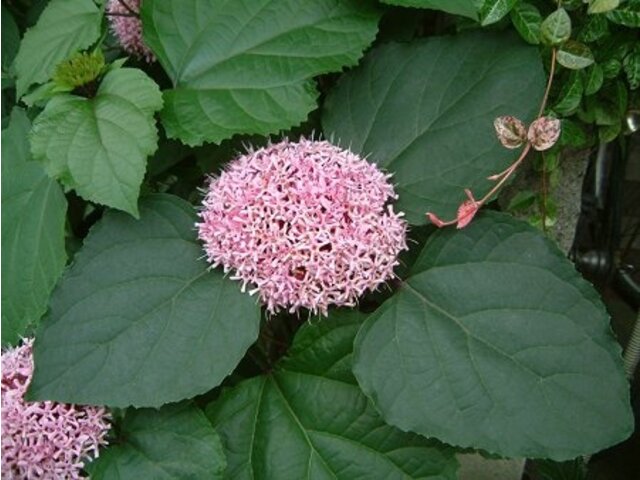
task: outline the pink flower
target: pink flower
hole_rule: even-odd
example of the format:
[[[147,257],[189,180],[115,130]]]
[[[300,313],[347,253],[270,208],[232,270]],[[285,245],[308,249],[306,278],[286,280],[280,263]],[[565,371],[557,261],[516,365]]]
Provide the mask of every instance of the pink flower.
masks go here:
[[[82,478],[81,473],[85,461],[98,456],[98,448],[106,443],[105,437],[110,427],[108,422],[109,416],[104,408],[64,404],[49,401],[41,402],[27,402],[22,400],[33,375],[32,339],[28,339],[19,347],[10,349],[2,353],[1,417],[2,421],[2,453],[1,470],[3,479],[75,479]]]
[[[459,206],[457,214],[457,229],[461,229],[467,226],[472,220],[480,208],[481,204],[475,200],[471,191],[467,189],[465,191],[469,199],[465,201]]]
[[[149,48],[144,44],[142,36],[142,24],[138,15],[140,10],[141,0],[109,0],[107,7],[108,16],[111,29],[126,52],[133,55],[138,58],[143,58],[149,63],[155,62],[155,57]]]
[[[389,180],[390,176],[356,155],[326,142],[302,139],[297,143],[284,141],[241,156],[230,163],[226,171],[216,178],[210,178],[198,229],[209,261],[214,266],[223,265],[225,272],[233,271],[232,279],[241,280],[243,291],[249,283],[271,313],[286,307],[291,313],[303,308],[326,315],[329,305],[354,306],[358,298],[368,290],[373,290],[392,277],[399,252],[406,249],[406,223],[389,203],[397,197]]]

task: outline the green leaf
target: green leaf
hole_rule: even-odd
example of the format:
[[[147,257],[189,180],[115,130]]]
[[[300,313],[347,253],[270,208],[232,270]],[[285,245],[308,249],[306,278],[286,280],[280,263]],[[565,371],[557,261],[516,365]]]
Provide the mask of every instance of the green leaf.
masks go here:
[[[622,130],[622,126],[620,120],[610,125],[603,125],[598,128],[598,136],[600,143],[606,143],[611,142],[617,138],[620,134]]]
[[[620,0],[589,0],[588,14],[597,14],[607,12],[612,10],[618,7],[620,3]]]
[[[77,51],[88,47],[99,38],[102,18],[101,11],[92,0],[52,0],[41,14],[37,24],[26,32],[23,39],[15,61],[17,76],[17,98],[21,97],[33,83],[44,83],[50,79],[57,64],[66,59]]]
[[[621,7],[606,14],[608,20],[614,23],[628,27],[635,28],[640,27],[640,2],[633,3],[628,2]]]
[[[581,72],[571,72],[562,85],[558,96],[558,100],[552,109],[557,113],[563,115],[571,115],[580,105],[580,104],[584,90],[584,84]]]
[[[576,148],[581,148],[587,145],[589,141],[587,133],[582,125],[577,121],[566,119],[562,119],[562,124],[560,141],[562,145],[564,145]]]
[[[539,44],[540,41],[542,17],[538,9],[534,5],[524,2],[522,2],[517,4],[511,11],[511,20],[516,29],[524,40],[531,44]]]
[[[156,149],[158,138],[153,114],[162,107],[162,97],[157,85],[139,69],[122,68],[110,71],[106,74],[94,98],[85,98],[69,94],[58,95],[48,103],[45,110],[35,119],[32,136],[32,149],[35,160],[42,161],[49,175],[59,179],[66,187],[75,189],[79,195],[86,199],[138,215],[137,202],[140,185],[144,176],[147,156],[153,154]]]
[[[593,54],[588,46],[579,42],[568,40],[558,49],[557,56],[558,63],[559,63],[566,68],[576,70],[585,68],[593,64],[595,60]]]
[[[379,16],[377,8],[360,0],[148,0],[143,3],[142,14],[145,41],[154,52],[171,79],[174,88],[164,92],[165,107],[161,115],[168,136],[196,146],[206,141],[217,143],[238,133],[271,134],[301,123],[316,106],[317,92],[312,77],[355,64],[364,50],[375,38]]]
[[[493,120],[500,115],[512,115],[525,120],[533,118],[542,95],[545,81],[537,48],[523,45],[514,35],[485,32],[471,32],[453,37],[434,37],[409,44],[392,44],[382,45],[372,50],[359,68],[345,75],[327,97],[322,118],[324,132],[355,152],[363,154],[394,174],[394,182],[399,195],[398,208],[406,213],[409,221],[414,224],[426,223],[425,212],[432,211],[445,218],[454,216],[458,206],[465,198],[464,189],[469,187],[480,197],[493,186],[485,177],[503,169],[513,161],[513,153],[503,148],[495,136]]]
[[[31,125],[24,111],[15,107],[11,115],[9,127],[2,132],[2,296],[2,345],[15,344],[21,336],[26,335],[29,328],[35,325],[46,310],[49,296],[65,265],[64,228],[67,203],[58,184],[47,176],[40,165],[30,160],[28,136]]]
[[[484,0],[480,8],[479,13],[480,21],[482,26],[486,26],[499,21],[510,12],[518,0]]]
[[[599,91],[603,84],[604,79],[604,75],[602,67],[598,64],[594,64],[586,70],[586,79],[584,83],[584,95],[592,95]]]
[[[612,58],[607,60],[602,63],[603,75],[605,79],[612,79],[617,77],[620,72],[622,68],[622,63],[618,59]]]
[[[234,368],[257,337],[261,311],[254,298],[241,292],[237,283],[225,278],[220,270],[210,270],[194,232],[195,209],[183,200],[170,195],[155,195],[141,200],[141,217],[139,221],[119,212],[109,211],[97,226],[93,228],[52,297],[49,313],[37,335],[34,348],[35,372],[28,398],[54,400],[68,403],[101,404],[118,407],[133,405],[155,407],[201,394],[218,385]]]
[[[561,44],[570,38],[572,29],[571,20],[568,14],[564,8],[559,8],[552,13],[542,22],[541,29],[541,35],[544,42],[553,46]]]
[[[387,4],[408,7],[431,9],[443,11],[452,14],[464,16],[476,20],[478,19],[478,3],[484,0],[382,0],[382,2]]]
[[[486,212],[462,231],[442,230],[431,236],[407,279],[397,293],[367,319],[354,342],[354,372],[360,385],[389,423],[402,429],[435,437],[454,445],[479,448],[508,457],[542,457],[560,460],[594,452],[624,440],[634,428],[629,401],[629,385],[623,373],[620,348],[610,331],[608,315],[593,287],[581,278],[560,250],[535,229],[505,214]]]
[[[623,62],[623,66],[629,85],[632,90],[637,89],[640,85],[640,46],[636,45],[636,47],[624,58]]]
[[[2,71],[5,72],[9,70],[18,51],[20,44],[20,33],[17,25],[11,13],[4,3],[1,4],[1,41],[2,45],[1,54],[1,63]]]
[[[594,42],[601,39],[609,34],[609,25],[606,16],[602,15],[593,15],[588,18],[583,26],[580,30],[578,36],[578,40],[585,42]]]
[[[536,194],[530,190],[523,190],[516,193],[510,201],[507,210],[511,212],[518,211],[526,210],[534,204],[536,198]]]
[[[189,403],[166,406],[159,410],[147,409],[136,410],[132,409],[127,410],[119,428],[117,440],[107,448],[100,451],[100,456],[87,467],[93,480],[148,479],[160,480],[191,479],[222,479],[226,464],[219,437],[202,411]]]
[[[404,433],[384,423],[358,386],[351,372],[351,356],[354,338],[364,316],[354,311],[335,312],[313,325],[307,324],[299,330],[287,358],[278,365],[273,373],[245,381],[223,393],[217,401],[209,405],[206,412],[221,437],[228,463],[226,478],[241,479],[303,479],[332,478],[349,480],[357,478],[422,479],[454,480],[457,465],[451,448],[409,433]]]

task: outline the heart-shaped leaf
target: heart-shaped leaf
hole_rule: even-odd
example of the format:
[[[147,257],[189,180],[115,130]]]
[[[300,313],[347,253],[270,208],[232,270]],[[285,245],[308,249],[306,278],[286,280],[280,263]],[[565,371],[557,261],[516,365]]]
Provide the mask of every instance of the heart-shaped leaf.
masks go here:
[[[166,195],[155,195],[141,201],[141,217],[139,221],[119,212],[110,211],[90,233],[52,297],[49,314],[43,322],[34,344],[35,374],[28,393],[31,399],[43,399],[82,404],[100,404],[118,407],[133,405],[155,407],[201,394],[218,385],[234,368],[257,337],[260,312],[254,298],[240,292],[240,287],[217,270],[210,271],[195,236],[194,225],[197,219],[194,207],[179,198]]]
[[[326,99],[322,120],[325,134],[358,153],[363,154],[394,174],[394,182],[399,195],[398,208],[406,212],[408,220],[414,224],[426,223],[425,213],[431,210],[443,218],[454,217],[458,207],[466,197],[463,189],[470,188],[479,199],[494,185],[486,177],[505,168],[513,160],[513,153],[503,148],[495,136],[493,122],[497,117],[508,115],[517,117],[528,123],[535,114],[544,89],[544,77],[537,49],[523,44],[515,35],[495,34],[483,32],[447,37],[435,37],[406,44],[390,44],[379,46],[370,52],[360,67],[345,75]]]
[[[567,40],[559,49],[557,55],[557,59],[560,64],[566,68],[576,70],[583,69],[593,64],[595,60],[593,54],[588,46],[582,43],[570,40]]]
[[[297,334],[288,358],[281,362],[274,373],[245,381],[227,391],[207,408],[207,413],[221,437],[228,460],[227,478],[296,479],[335,478],[349,480],[357,478],[389,478],[454,479],[457,465],[451,449],[436,442],[403,432],[384,424],[356,383],[351,372],[351,354],[354,337],[364,316],[354,311],[335,312],[313,325],[305,325]]]
[[[18,99],[26,92],[33,83],[43,83],[50,79],[54,72],[56,65],[68,58],[76,51],[88,47],[99,38],[102,16],[101,11],[92,0],[51,0],[40,16],[37,24],[26,32],[15,60],[17,79],[16,87]]]
[[[485,449],[503,456],[540,457],[562,460],[601,450],[626,438],[634,428],[629,401],[629,387],[623,372],[619,346],[611,334],[608,315],[595,290],[577,274],[572,264],[538,230],[505,214],[486,213],[462,231],[439,231],[428,240],[409,277],[396,294],[368,318],[355,340],[354,371],[361,386],[389,423],[405,430],[433,436],[451,444]]]
[[[9,127],[2,132],[2,320],[2,345],[15,344],[21,336],[25,336],[29,327],[34,326],[45,312],[50,294],[64,267],[66,261],[64,230],[67,202],[57,182],[47,176],[41,166],[30,159],[28,136],[31,126],[25,111],[15,107],[11,115]]]
[[[54,97],[34,122],[32,138],[32,150],[35,159],[41,161],[50,175],[60,180],[66,187],[75,189],[79,195],[86,199],[138,215],[137,203],[140,185],[143,179],[146,167],[146,158],[156,150],[158,138],[153,114],[163,106],[161,94],[155,82],[139,69],[119,68],[106,73],[94,98],[86,98],[67,94]]]
[[[193,405],[186,403],[166,406],[159,410],[147,409],[136,410],[132,409],[127,410],[123,419],[119,421],[117,439],[106,449],[101,451],[99,457],[89,465],[87,469],[94,480],[146,479],[161,480],[172,480],[189,478],[198,479],[222,479],[226,463],[219,437],[201,410]]]
[[[152,49],[174,84],[174,88],[164,93],[165,107],[162,113],[162,120],[169,136],[194,146],[206,141],[217,143],[238,133],[271,134],[301,123],[316,106],[317,91],[311,78],[316,75],[337,70],[356,63],[362,52],[373,40],[377,31],[378,11],[371,3],[360,0],[145,0],[141,8],[145,42]]]

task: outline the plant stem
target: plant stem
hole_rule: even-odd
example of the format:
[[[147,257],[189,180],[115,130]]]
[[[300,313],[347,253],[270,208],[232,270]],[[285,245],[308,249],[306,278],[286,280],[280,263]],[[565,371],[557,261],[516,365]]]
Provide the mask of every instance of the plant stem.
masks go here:
[[[549,76],[547,84],[544,95],[539,112],[538,113],[538,118],[542,116],[546,107],[550,91],[552,85],[555,72],[556,65],[556,61],[557,53],[555,48],[553,48],[552,51],[551,61],[550,68]]]

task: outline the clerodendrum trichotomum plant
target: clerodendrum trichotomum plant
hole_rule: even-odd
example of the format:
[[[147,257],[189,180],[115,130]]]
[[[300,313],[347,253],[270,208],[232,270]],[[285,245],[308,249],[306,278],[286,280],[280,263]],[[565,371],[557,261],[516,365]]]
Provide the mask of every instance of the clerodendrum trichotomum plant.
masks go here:
[[[548,179],[560,153],[618,137],[626,110],[637,107],[640,81],[640,2],[524,0],[22,0],[2,2],[2,478],[120,478],[133,479],[232,478],[298,479],[457,478],[456,452],[478,450],[502,457],[566,460],[594,453],[627,438],[634,427],[620,349],[598,294],[546,234],[553,223],[552,194],[531,194],[536,206],[529,223],[500,210],[495,199],[527,163],[543,164],[542,179]]]

